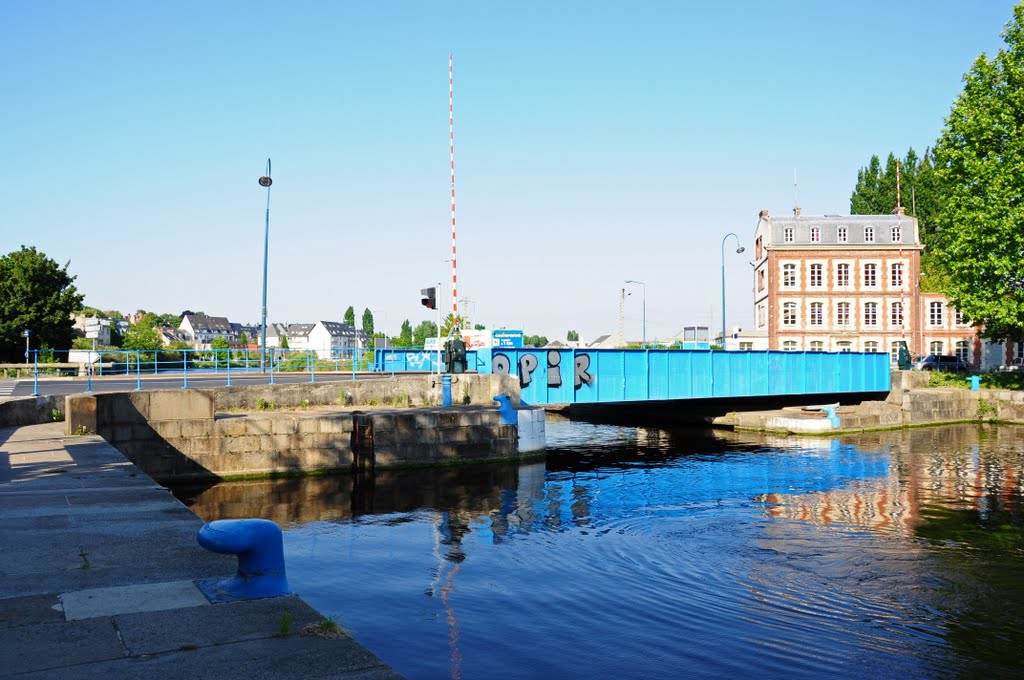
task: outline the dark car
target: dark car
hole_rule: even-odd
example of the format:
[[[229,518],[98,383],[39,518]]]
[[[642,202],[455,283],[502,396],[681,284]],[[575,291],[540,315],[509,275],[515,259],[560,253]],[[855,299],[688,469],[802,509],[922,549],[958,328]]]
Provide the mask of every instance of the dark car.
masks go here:
[[[945,355],[931,354],[913,364],[914,370],[932,370],[956,372],[972,371],[973,367],[956,356],[950,355]]]

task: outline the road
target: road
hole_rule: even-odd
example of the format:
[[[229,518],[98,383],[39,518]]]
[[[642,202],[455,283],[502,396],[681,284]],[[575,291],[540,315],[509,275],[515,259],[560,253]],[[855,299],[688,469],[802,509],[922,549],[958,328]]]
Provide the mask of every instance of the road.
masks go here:
[[[169,389],[179,389],[183,387],[183,378],[181,374],[163,374],[155,376],[127,377],[123,376],[98,378],[94,377],[91,383],[92,392],[135,391],[140,385],[142,390]],[[82,393],[89,390],[89,382],[84,378],[40,378],[38,385],[38,394],[42,396],[62,395]],[[33,392],[33,379],[0,379],[0,398],[32,396]],[[224,373],[209,375],[190,372],[187,380],[189,388],[209,388],[227,386],[227,377]],[[232,373],[230,380],[231,386],[269,384],[269,375],[259,374]],[[274,373],[274,384],[306,383],[311,382],[309,373]],[[352,372],[336,373],[316,372],[315,383],[353,380]],[[356,373],[354,378],[359,380],[391,377],[391,373]]]

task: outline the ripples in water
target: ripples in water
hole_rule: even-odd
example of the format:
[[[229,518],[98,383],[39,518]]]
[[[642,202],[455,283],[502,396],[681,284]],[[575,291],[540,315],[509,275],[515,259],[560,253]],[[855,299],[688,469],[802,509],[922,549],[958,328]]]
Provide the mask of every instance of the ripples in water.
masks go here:
[[[409,678],[696,677],[820,678],[825,677],[1015,677],[1024,666],[1024,579],[1020,574],[1024,429],[956,427],[813,441],[732,435],[708,435],[549,422],[551,449],[546,465],[482,466],[462,470],[393,472],[376,476],[372,498],[361,497],[367,481],[337,478],[218,485],[192,498],[193,507],[207,518],[259,514],[285,522],[290,583],[310,603],[343,622],[356,637]]]

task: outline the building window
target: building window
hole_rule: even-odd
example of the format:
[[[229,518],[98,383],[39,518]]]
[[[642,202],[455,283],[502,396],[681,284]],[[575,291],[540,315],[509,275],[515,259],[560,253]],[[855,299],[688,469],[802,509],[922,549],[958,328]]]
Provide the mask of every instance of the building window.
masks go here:
[[[836,285],[845,287],[849,285],[849,279],[850,265],[843,263],[837,265],[836,276]]]
[[[763,327],[765,322],[765,306],[760,304],[757,308],[757,323],[758,327]]]
[[[837,226],[837,241],[840,243],[844,243],[848,242],[848,230],[846,226]]]
[[[762,269],[758,271],[757,282],[758,280],[758,290],[760,291],[764,289],[765,285],[765,281],[764,270]]]
[[[864,226],[864,243],[875,243],[875,234],[874,227],[870,226]]]
[[[902,302],[893,302],[891,305],[891,315],[890,320],[892,326],[902,326],[904,321],[903,306]]]
[[[929,323],[935,326],[942,325],[943,321],[943,306],[941,302],[931,302],[929,305]]]
[[[878,304],[875,302],[866,302],[864,305],[864,325],[869,326],[876,326],[878,323],[878,318],[877,314]]]
[[[943,354],[943,342],[938,340],[930,342],[929,347],[929,354]]]
[[[739,343],[739,351],[751,351],[753,348],[753,343],[750,341],[743,341]]]
[[[962,312],[957,309],[954,314],[955,314],[954,319],[956,325],[966,325],[966,320]]]
[[[901,238],[901,227],[899,225],[891,227],[891,240],[895,243],[900,242]]]
[[[877,265],[873,264],[864,264],[864,281],[863,285],[866,287],[873,287],[877,285]]]
[[[792,340],[788,340],[783,342],[783,351],[796,351],[797,345],[796,341]]]
[[[811,242],[821,242],[821,227],[815,226],[811,228],[810,238]]]
[[[785,227],[784,230],[784,242],[790,243],[794,241],[794,231],[792,227]]]
[[[903,263],[893,263],[891,266],[890,287],[902,287],[903,283]]]
[[[957,341],[955,353],[958,358],[965,362],[969,362],[969,342],[964,340],[960,340],[962,341]]]
[[[837,325],[849,325],[850,321],[850,302],[839,302],[837,305]]]
[[[866,341],[864,344],[864,348],[865,352],[871,353],[875,353],[879,352],[879,343],[876,341]]]
[[[797,322],[796,309],[796,302],[787,302],[783,304],[783,326],[795,326]]]
[[[810,325],[823,325],[823,303],[819,302],[812,302],[810,305]]]
[[[893,341],[891,344],[890,357],[892,362],[894,363],[898,362],[899,358],[899,353],[901,341]]]
[[[810,352],[824,352],[824,345],[823,341],[817,340],[810,342]]]
[[[841,341],[837,343],[837,350],[842,353],[848,353],[852,351],[852,347],[851,342],[847,341]]]
[[[755,242],[755,259],[760,260],[762,256],[762,237],[758,236]]]
[[[794,288],[796,285],[796,264],[783,264],[783,288]]]
[[[810,267],[809,286],[814,287],[822,287],[822,264],[811,264]]]

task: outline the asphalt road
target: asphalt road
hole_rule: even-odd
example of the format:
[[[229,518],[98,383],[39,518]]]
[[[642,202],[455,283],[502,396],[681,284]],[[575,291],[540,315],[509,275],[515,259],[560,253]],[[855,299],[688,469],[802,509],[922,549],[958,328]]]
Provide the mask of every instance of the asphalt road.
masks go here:
[[[135,391],[140,385],[142,390],[169,389],[179,389],[184,387],[181,373],[132,377],[94,377],[90,388],[94,392]],[[84,378],[40,378],[38,382],[38,394],[44,396],[83,393],[89,390],[89,382]],[[33,379],[0,379],[0,398],[33,396]],[[227,374],[204,375],[200,373],[194,374],[190,372],[187,379],[188,388],[208,388],[227,386]],[[269,384],[270,380],[269,374],[240,373],[232,373],[230,380],[232,386],[242,385]],[[274,373],[274,384],[311,382],[310,373]],[[314,375],[316,383],[327,382],[352,381],[353,373],[318,373]],[[361,380],[391,377],[391,373],[355,373],[355,379]]]

